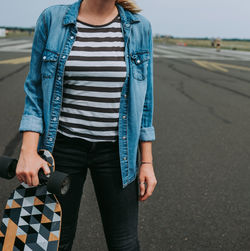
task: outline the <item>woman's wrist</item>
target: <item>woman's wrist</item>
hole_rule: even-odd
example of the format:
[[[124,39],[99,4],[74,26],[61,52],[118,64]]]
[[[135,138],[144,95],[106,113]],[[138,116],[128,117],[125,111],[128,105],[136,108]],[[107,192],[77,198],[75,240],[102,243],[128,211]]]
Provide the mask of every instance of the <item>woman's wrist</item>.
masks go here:
[[[28,156],[32,155],[36,155],[38,154],[36,148],[28,146],[21,146],[20,153],[20,154],[24,155],[28,155]]]

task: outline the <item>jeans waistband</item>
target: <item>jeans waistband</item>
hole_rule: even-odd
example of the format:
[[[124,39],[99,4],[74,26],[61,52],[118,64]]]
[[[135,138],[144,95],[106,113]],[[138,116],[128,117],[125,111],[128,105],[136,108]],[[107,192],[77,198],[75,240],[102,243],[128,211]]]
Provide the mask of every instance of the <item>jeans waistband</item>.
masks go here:
[[[89,141],[81,138],[75,137],[70,137],[63,134],[59,132],[57,132],[56,140],[57,139],[63,139],[68,142],[74,143],[78,143],[82,145],[83,144],[87,146],[88,148],[93,149],[95,147],[103,147],[114,146],[119,145],[119,141],[118,134],[116,140],[117,141],[112,142],[112,141],[94,142]]]

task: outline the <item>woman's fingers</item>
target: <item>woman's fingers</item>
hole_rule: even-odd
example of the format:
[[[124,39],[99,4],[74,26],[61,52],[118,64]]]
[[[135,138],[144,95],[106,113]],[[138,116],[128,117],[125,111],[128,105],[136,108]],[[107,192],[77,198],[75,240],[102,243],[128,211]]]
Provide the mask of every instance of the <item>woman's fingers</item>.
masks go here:
[[[144,177],[142,178],[141,178],[139,182],[140,182],[139,186],[140,190],[140,196],[143,196],[144,195],[146,190],[144,182],[145,182],[145,177]]]
[[[41,167],[43,170],[45,175],[49,174],[50,173],[50,169],[47,162],[43,162],[42,166]]]
[[[36,174],[31,177],[32,181],[32,186],[36,186],[39,185],[39,179],[37,174]]]
[[[29,174],[26,174],[26,182],[24,182],[30,186],[32,186],[32,176],[35,174],[31,173],[27,173]]]
[[[21,178],[23,182],[27,184],[27,178],[25,174],[21,175],[22,178]]]
[[[153,192],[157,182],[155,179],[151,178],[148,178],[146,175],[145,180],[146,184],[143,184],[145,188],[146,185],[145,191],[146,189],[146,193],[145,193],[142,195],[141,196],[140,200],[144,201],[145,200],[150,196],[151,196]]]
[[[17,178],[21,184],[24,180],[24,179],[21,175],[17,175]]]

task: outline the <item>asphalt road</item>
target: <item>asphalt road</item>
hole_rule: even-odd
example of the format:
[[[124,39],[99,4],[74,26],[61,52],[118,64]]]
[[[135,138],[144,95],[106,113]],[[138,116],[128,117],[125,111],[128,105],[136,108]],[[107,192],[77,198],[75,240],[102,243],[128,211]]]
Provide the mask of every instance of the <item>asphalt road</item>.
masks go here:
[[[213,49],[158,45],[155,44],[154,71],[154,123],[156,131],[156,139],[153,143],[154,166],[158,183],[152,196],[144,202],[140,202],[139,231],[141,250],[146,251],[166,251],[170,250],[179,251],[213,251],[217,250],[234,251],[245,251],[250,250],[250,135],[250,116],[249,112],[250,102],[250,52],[226,51],[217,52]],[[23,110],[24,100],[23,86],[28,70],[28,63],[13,61],[2,61],[30,56],[30,38],[22,38],[22,42],[6,40],[0,40],[0,154],[18,157],[21,141],[18,131],[19,124]],[[77,232],[73,250],[107,250],[98,207],[95,197],[92,182],[88,173],[80,210]],[[9,194],[18,183],[16,179],[12,182],[1,179],[0,208],[0,217]]]

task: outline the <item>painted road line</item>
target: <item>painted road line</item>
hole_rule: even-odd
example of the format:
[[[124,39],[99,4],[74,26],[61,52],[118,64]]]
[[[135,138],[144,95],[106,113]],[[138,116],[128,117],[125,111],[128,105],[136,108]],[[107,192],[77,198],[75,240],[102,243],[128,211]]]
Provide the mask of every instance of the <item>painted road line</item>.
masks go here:
[[[181,51],[173,50],[168,47],[163,48],[161,47],[156,46],[155,48],[154,46],[154,52],[156,52],[160,57],[165,58],[170,58],[187,59],[201,59],[203,58],[202,55],[195,55],[190,53],[190,54]]]
[[[9,52],[17,51],[20,52],[29,52],[31,51],[32,43],[27,43],[23,44],[20,44],[11,46],[1,47],[0,46],[0,51]]]
[[[223,50],[219,51],[221,52],[216,52],[215,49],[209,48],[202,48],[194,47],[196,48],[190,47],[184,47],[172,45],[164,45],[157,44],[155,47],[164,51],[172,53],[176,52],[176,53],[180,54],[185,55],[185,59],[189,54],[189,58],[195,59],[199,57],[201,58],[199,59],[205,59],[224,60],[234,60],[250,61],[250,52]],[[183,56],[179,57],[180,56],[176,56],[176,58],[183,58]]]
[[[0,47],[3,46],[8,45],[8,46],[13,44],[17,44],[18,45],[19,44],[28,43],[31,41],[29,40],[7,40],[1,41],[0,39]]]
[[[161,49],[157,47],[154,47],[154,53],[155,53],[161,58],[185,59],[189,59],[212,60],[220,60],[222,59],[218,57],[218,58],[212,55],[205,55],[199,54],[201,55],[195,54],[187,53],[183,51],[180,51],[178,52],[171,49],[170,51],[169,48]],[[223,60],[236,60],[233,58],[223,58]]]
[[[219,66],[213,62],[203,61],[195,60],[191,60],[195,63],[199,65],[200,65],[200,66],[212,71],[215,70],[219,70],[224,72],[228,72],[229,71]]]
[[[161,49],[166,50],[169,52],[176,53],[181,53],[181,55],[192,56],[202,56],[202,54],[200,53],[194,53],[196,52],[192,50],[192,47],[191,49],[186,47],[174,46],[169,46],[167,47],[163,45],[157,45],[157,47]]]
[[[26,63],[30,62],[30,57],[20,57],[22,58],[18,58],[5,60],[0,61],[0,64],[19,64]]]
[[[204,50],[200,51],[196,51],[195,48],[185,47],[176,46],[172,45],[173,46],[166,46],[160,45],[156,47],[166,50],[167,50],[174,53],[177,52],[177,53],[181,53],[181,55],[189,56],[191,58],[195,57],[196,59],[197,57],[204,58],[211,58],[213,56],[218,56],[216,55],[211,55],[211,51],[209,52],[208,52]]]
[[[157,47],[155,47],[154,50],[154,52],[158,53],[161,57],[162,56],[172,58],[180,58],[184,55],[183,54],[169,51],[170,50],[161,49]]]
[[[196,48],[193,50],[200,51],[200,53],[202,53],[206,51],[210,54],[217,55],[219,56],[220,55],[227,57],[229,57],[227,56],[233,57],[238,59],[245,58],[249,60],[250,60],[250,52],[248,51],[238,51],[222,49],[221,50],[220,52],[216,52],[214,49],[208,48]]]
[[[218,70],[224,72],[228,72],[228,68],[240,70],[246,71],[250,71],[250,68],[248,67],[241,66],[228,64],[221,63],[208,61],[192,60],[195,63],[204,68],[214,71],[214,70]]]

